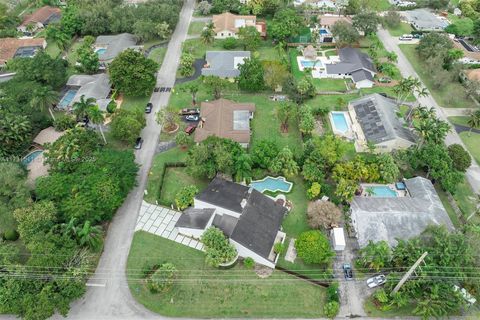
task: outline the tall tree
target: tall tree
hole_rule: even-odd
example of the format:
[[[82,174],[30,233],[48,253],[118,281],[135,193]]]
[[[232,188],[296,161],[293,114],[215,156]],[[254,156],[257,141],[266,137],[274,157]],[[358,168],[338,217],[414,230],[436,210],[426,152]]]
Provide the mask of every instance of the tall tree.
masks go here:
[[[476,110],[471,112],[467,121],[467,123],[470,127],[469,133],[469,137],[471,135],[471,131],[475,128],[480,128],[480,110]]]
[[[99,130],[105,145],[107,144],[107,140],[106,139],[103,131],[103,127],[104,121],[105,121],[103,112],[101,111],[97,105],[95,105],[90,107],[86,110],[86,114],[90,121],[97,126],[98,130]]]
[[[25,116],[12,113],[0,109],[0,155],[5,156],[20,154],[27,146],[31,140],[31,124],[27,117]]]
[[[238,85],[240,89],[251,92],[258,92],[264,88],[264,71],[263,66],[261,62],[258,58],[253,57],[244,59],[244,63],[238,66],[240,73],[238,80]]]
[[[283,8],[276,12],[272,21],[269,25],[269,32],[274,39],[281,41],[287,41],[289,37],[297,36],[300,32],[304,25],[304,22],[300,15],[292,8]]]
[[[213,22],[211,22],[206,25],[206,26],[202,31],[200,37],[203,43],[206,44],[210,44],[214,42],[215,35],[214,26]]]
[[[72,107],[74,113],[77,119],[77,121],[81,121],[82,120],[86,117],[88,117],[88,110],[96,106],[96,102],[95,98],[90,97],[90,98],[85,99],[85,95],[80,96],[80,101],[75,102]]]
[[[261,43],[261,38],[260,34],[256,28],[257,27],[251,26],[247,26],[239,29],[238,36],[240,41],[244,48],[244,50],[252,51],[256,51],[260,45]]]
[[[32,98],[30,104],[32,108],[38,108],[41,110],[48,110],[53,120],[55,121],[55,117],[52,110],[52,105],[58,101],[58,93],[49,86],[46,86],[35,89],[33,92]]]

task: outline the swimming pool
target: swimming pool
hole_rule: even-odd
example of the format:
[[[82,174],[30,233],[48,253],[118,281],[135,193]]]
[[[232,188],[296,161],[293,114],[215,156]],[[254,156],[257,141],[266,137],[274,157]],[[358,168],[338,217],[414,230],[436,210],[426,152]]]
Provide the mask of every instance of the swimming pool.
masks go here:
[[[348,122],[346,117],[347,117],[345,112],[331,112],[331,121],[333,128],[334,132],[339,132],[344,134],[348,132],[349,128]]]
[[[262,193],[266,191],[275,192],[282,192],[289,193],[293,185],[294,184],[288,181],[283,177],[276,177],[276,178],[268,176],[262,180],[252,181],[249,186],[253,188]]]
[[[67,108],[70,104],[74,98],[77,92],[77,90],[73,89],[69,89],[62,98],[58,105],[58,108],[63,109]]]
[[[26,166],[27,166],[36,159],[39,155],[43,153],[43,151],[41,150],[36,150],[30,153],[21,160],[21,163]]]
[[[325,34],[329,34],[329,32],[325,29],[321,28],[323,29],[318,30],[320,31],[320,34],[325,35]]]
[[[303,68],[307,68],[322,67],[323,65],[321,61],[319,60],[314,61],[306,60],[300,60],[300,62]]]
[[[366,188],[367,192],[368,193],[372,192],[370,196],[375,197],[398,197],[398,196],[397,192],[393,190],[389,187],[388,186],[384,186],[378,185],[380,186],[370,186]]]
[[[107,49],[103,48],[100,48],[96,50],[97,55],[99,55],[99,56],[105,53]]]

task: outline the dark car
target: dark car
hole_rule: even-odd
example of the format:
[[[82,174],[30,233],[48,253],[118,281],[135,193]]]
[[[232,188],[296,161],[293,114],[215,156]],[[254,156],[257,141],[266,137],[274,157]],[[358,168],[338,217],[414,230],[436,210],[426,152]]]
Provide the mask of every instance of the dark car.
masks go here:
[[[135,142],[135,144],[134,149],[138,150],[141,149],[141,148],[143,144],[143,139],[140,137],[138,137]]]
[[[353,272],[350,264],[346,263],[344,263],[343,266],[344,275],[346,280],[353,280]]]
[[[145,113],[149,114],[150,113],[151,113],[153,108],[153,104],[149,102],[149,104],[148,102],[145,109]]]
[[[185,120],[190,121],[199,121],[199,116],[197,115],[187,115],[186,117],[185,115]]]
[[[200,113],[200,109],[198,108],[185,108],[180,111],[180,115],[195,115]]]
[[[185,134],[186,132],[189,136],[190,135],[195,131],[196,127],[195,125],[190,125],[185,128]]]

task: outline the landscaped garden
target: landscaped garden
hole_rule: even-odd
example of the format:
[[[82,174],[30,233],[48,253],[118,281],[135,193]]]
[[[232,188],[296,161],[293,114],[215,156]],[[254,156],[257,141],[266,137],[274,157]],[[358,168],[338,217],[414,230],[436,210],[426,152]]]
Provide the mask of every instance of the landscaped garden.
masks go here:
[[[221,270],[205,265],[205,253],[169,240],[141,231],[135,234],[127,263],[127,275],[130,288],[133,295],[137,300],[151,310],[166,316],[177,317],[244,317],[251,318],[274,317],[321,317],[323,313],[323,301],[325,301],[325,289],[277,270],[268,278],[262,279],[257,276],[254,270],[247,269],[240,264],[229,270]],[[140,270],[155,264],[161,264],[167,262],[173,263],[178,271],[178,275],[169,291],[155,294],[151,293],[146,286],[144,276]]]

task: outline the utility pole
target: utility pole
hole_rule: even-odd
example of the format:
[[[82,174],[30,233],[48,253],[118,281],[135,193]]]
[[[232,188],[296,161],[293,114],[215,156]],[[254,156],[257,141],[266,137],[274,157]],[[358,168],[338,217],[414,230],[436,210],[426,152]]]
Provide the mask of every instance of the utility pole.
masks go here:
[[[411,275],[424,259],[428,254],[428,252],[424,252],[422,255],[414,264],[402,278],[400,281],[393,290],[391,294],[392,295],[398,292],[399,290],[408,279]]]

